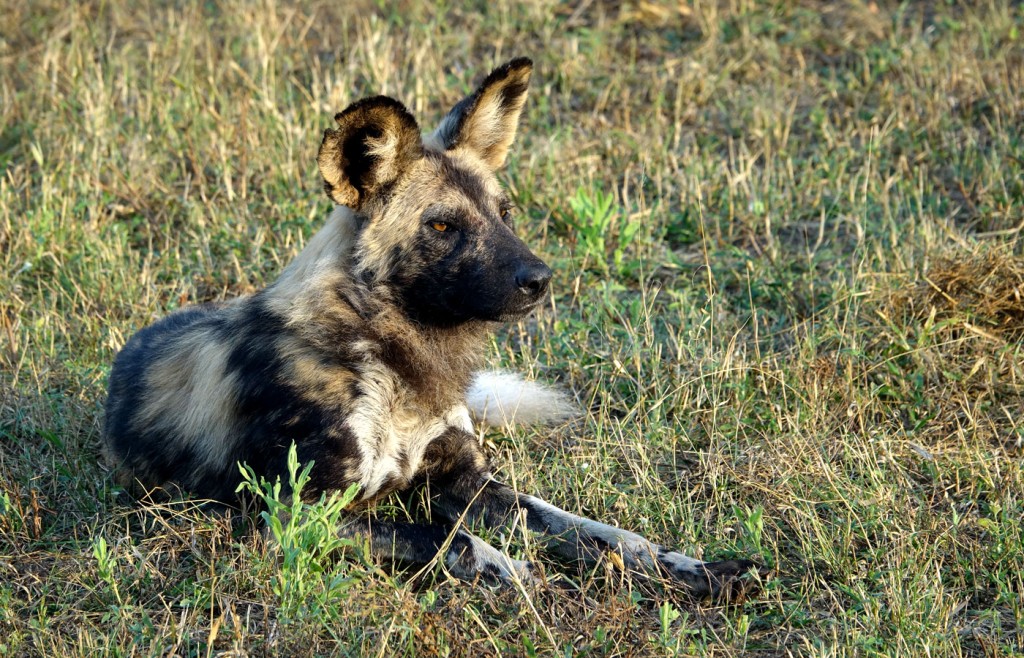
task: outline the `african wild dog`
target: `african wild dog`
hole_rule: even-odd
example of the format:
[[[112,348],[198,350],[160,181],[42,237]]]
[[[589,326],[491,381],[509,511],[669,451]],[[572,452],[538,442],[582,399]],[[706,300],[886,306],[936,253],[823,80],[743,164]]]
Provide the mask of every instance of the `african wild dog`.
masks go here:
[[[105,449],[118,470],[148,487],[172,482],[201,497],[231,501],[240,478],[237,462],[245,462],[269,479],[284,475],[287,449],[294,441],[301,462],[313,461],[309,497],[358,483],[364,502],[429,481],[432,511],[449,525],[361,521],[338,531],[366,539],[376,555],[425,564],[444,550],[443,563],[456,577],[533,578],[530,564],[509,558],[454,523],[465,515],[488,525],[507,523],[522,509],[529,529],[550,535],[549,545],[565,557],[590,559],[614,550],[628,567],[671,575],[697,593],[716,592],[751,565],[745,561],[702,562],[653,544],[639,535],[569,513],[494,480],[472,427],[466,399],[482,359],[485,336],[494,323],[524,317],[544,299],[552,273],[513,232],[510,202],[494,174],[505,162],[526,97],[532,62],[520,57],[494,70],[474,93],[457,104],[428,137],[401,103],[383,95],[358,101],[336,116],[337,128],[326,130],[317,159],[327,193],[337,206],[326,224],[270,288],[232,301],[183,309],[136,334],[118,355],[111,372],[105,424]]]

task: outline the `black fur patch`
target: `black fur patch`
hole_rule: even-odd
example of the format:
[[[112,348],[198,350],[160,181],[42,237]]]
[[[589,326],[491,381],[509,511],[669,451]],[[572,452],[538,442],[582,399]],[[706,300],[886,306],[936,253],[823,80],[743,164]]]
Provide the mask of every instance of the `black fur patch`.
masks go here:
[[[514,110],[516,105],[525,95],[528,89],[528,82],[522,81],[517,81],[506,84],[499,89],[498,96],[499,107],[502,112],[508,112]]]
[[[488,463],[475,437],[465,431],[455,428],[449,428],[446,432],[431,442],[424,453],[420,468],[421,476],[446,485],[453,484],[458,481],[481,482],[482,475],[487,469]]]
[[[371,175],[378,163],[378,159],[371,155],[365,155],[367,140],[372,139],[379,139],[384,133],[379,126],[370,125],[357,130],[343,143],[342,152],[345,162],[349,163],[346,172],[354,187],[360,190],[366,189],[373,182]]]
[[[295,441],[299,463],[315,462],[311,474],[311,490],[305,493],[315,498],[321,491],[346,488],[351,482],[346,479],[344,464],[360,456],[356,442],[351,436],[336,407],[319,403],[295,387],[285,374],[286,365],[277,349],[277,341],[288,334],[284,319],[270,312],[260,300],[254,299],[239,323],[233,349],[228,360],[227,369],[238,376],[238,414],[244,430],[240,437],[239,458],[270,478],[280,475],[285,482],[285,459],[289,445]]]
[[[491,200],[484,183],[477,174],[457,165],[451,158],[443,154],[431,153],[431,158],[437,162],[444,181],[462,192],[485,216],[493,214],[493,210],[488,202]]]
[[[475,94],[462,99],[456,104],[449,113],[453,120],[443,125],[443,129],[438,135],[439,139],[446,150],[450,150],[456,146],[459,140],[461,131],[468,115],[474,109],[479,96]]]
[[[413,252],[399,252],[402,256],[396,259],[388,282],[409,318],[432,327],[449,328],[472,321],[499,321],[522,315],[530,309],[544,291],[526,292],[518,284],[517,273],[525,268],[545,266],[500,218],[498,211],[504,199],[487,195],[479,178],[459,167],[445,164],[441,170],[453,186],[461,188],[478,209],[473,217],[451,219],[452,228],[442,234],[427,233],[420,236]],[[451,213],[468,212],[460,209],[430,208],[426,213],[436,213],[443,221]]]

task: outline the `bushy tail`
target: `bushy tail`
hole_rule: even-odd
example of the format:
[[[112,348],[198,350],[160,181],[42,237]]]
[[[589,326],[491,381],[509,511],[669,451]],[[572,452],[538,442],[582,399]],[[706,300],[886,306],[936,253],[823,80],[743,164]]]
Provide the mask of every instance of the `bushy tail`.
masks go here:
[[[580,412],[566,394],[539,383],[524,380],[516,374],[498,371],[478,372],[471,385],[467,398],[469,410],[477,422],[496,427],[508,424],[525,425],[551,425],[571,420],[579,416]]]

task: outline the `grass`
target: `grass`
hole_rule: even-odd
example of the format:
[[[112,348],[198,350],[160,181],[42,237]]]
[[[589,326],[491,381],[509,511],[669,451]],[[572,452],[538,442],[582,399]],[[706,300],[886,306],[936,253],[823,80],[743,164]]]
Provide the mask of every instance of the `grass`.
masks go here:
[[[942,3],[713,2],[447,3],[309,2],[55,3],[5,3],[0,21],[0,655],[604,655],[1011,656],[1024,654],[1024,247],[1024,15],[1018,3],[996,0],[971,8]],[[106,376],[114,354],[132,332],[181,305],[244,294],[269,284],[329,212],[315,168],[316,147],[332,113],[366,94],[400,97],[429,126],[494,64],[520,53],[536,59],[535,85],[505,180],[520,207],[520,231],[557,272],[551,304],[538,318],[503,329],[492,342],[491,361],[561,383],[591,412],[581,428],[487,434],[498,470],[522,489],[710,558],[754,555],[775,570],[757,594],[733,604],[693,601],[668,588],[627,580],[607,564],[581,570],[543,558],[520,532],[490,538],[580,582],[584,593],[498,591],[451,582],[439,571],[395,576],[355,550],[339,563],[305,555],[283,560],[250,520],[212,515],[193,503],[138,506],[119,497],[97,454]],[[329,501],[294,530],[313,554],[331,538],[315,525],[332,514]],[[403,514],[403,501],[387,501],[383,513]]]

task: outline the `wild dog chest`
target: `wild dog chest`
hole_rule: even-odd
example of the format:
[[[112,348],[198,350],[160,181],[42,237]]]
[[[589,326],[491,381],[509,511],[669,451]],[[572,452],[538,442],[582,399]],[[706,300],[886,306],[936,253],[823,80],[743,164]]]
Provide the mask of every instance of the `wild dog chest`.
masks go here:
[[[359,455],[348,474],[349,479],[360,484],[363,500],[380,496],[407,485],[418,472],[429,444],[453,428],[461,432],[472,433],[472,424],[465,404],[454,405],[441,413],[428,411],[402,384],[402,380],[386,367],[372,367],[359,378],[359,395],[346,415],[345,424],[357,446]]]

